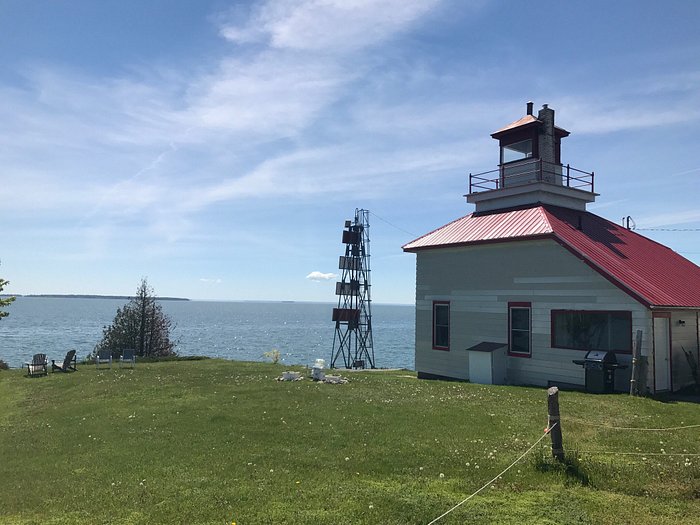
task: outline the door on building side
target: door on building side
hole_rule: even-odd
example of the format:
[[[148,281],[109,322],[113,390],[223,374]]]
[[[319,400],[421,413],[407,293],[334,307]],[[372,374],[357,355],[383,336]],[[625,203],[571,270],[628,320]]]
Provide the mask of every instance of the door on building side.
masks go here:
[[[656,392],[663,391],[671,390],[671,362],[670,358],[671,346],[671,316],[667,313],[653,313],[653,327],[654,331],[653,340],[654,362],[654,388]]]

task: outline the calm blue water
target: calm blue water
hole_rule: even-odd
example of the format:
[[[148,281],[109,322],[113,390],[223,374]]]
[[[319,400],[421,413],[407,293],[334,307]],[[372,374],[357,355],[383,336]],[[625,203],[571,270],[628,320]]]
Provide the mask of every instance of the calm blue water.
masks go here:
[[[276,348],[282,353],[282,363],[311,365],[317,357],[330,361],[335,327],[331,320],[332,304],[302,303],[163,301],[163,310],[174,322],[173,337],[178,343],[176,350],[180,355],[201,355],[231,359],[257,361],[264,360],[262,353]],[[11,315],[0,320],[0,357],[13,367],[21,366],[36,353],[46,353],[50,359],[62,359],[68,349],[76,349],[80,358],[90,353],[101,338],[103,327],[111,323],[118,308],[126,304],[126,300],[103,299],[51,298],[19,297],[6,309]],[[414,369],[414,310],[412,306],[401,306],[372,304],[373,335],[376,367]]]

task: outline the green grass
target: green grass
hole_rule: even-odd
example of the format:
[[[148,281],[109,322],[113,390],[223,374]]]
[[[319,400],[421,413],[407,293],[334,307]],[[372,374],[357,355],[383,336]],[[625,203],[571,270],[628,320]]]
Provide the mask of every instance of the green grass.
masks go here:
[[[0,523],[7,524],[117,523],[248,524],[270,523],[359,524],[426,524],[469,495],[506,467],[542,435],[546,420],[546,389],[416,380],[410,372],[360,372],[348,374],[352,382],[344,385],[274,381],[286,367],[279,365],[208,360],[139,364],[135,370],[81,368],[75,373],[28,379],[18,370],[0,372]],[[539,446],[494,484],[439,522],[446,524],[466,523],[691,524],[700,516],[700,457],[670,454],[700,454],[700,427],[670,432],[615,431],[604,426],[662,428],[700,423],[700,404],[664,403],[650,399],[562,392],[560,398],[567,465],[553,463],[545,446]],[[648,455],[592,454],[600,450],[644,453]]]

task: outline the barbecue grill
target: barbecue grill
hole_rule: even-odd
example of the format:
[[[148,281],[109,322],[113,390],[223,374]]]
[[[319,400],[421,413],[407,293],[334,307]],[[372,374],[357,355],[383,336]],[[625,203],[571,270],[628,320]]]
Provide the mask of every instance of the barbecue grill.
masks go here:
[[[627,368],[626,366],[618,364],[615,353],[610,351],[590,350],[585,356],[584,360],[572,360],[575,364],[583,366],[585,371],[585,387],[586,391],[594,393],[612,393],[614,390],[614,376],[617,369]]]

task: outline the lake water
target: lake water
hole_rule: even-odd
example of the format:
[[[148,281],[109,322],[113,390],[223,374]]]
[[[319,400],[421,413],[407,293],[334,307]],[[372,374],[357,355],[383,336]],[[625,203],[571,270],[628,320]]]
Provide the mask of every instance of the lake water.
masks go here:
[[[172,337],[177,343],[176,351],[181,355],[200,355],[239,360],[258,361],[265,360],[262,354],[273,349],[280,350],[282,363],[311,365],[318,357],[330,361],[333,346],[334,324],[331,320],[333,304],[305,303],[174,301],[162,301],[163,310],[174,322]],[[118,308],[126,304],[127,300],[109,299],[19,297],[6,309],[11,315],[0,320],[0,358],[13,367],[19,367],[35,353],[46,353],[50,359],[62,360],[68,350],[75,348],[80,359],[90,353],[101,338],[103,327],[111,323]],[[375,365],[382,368],[414,368],[414,308],[410,306],[372,304],[372,316]]]

